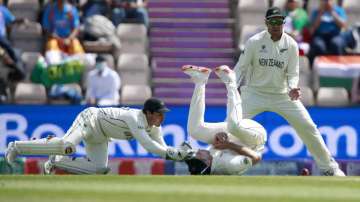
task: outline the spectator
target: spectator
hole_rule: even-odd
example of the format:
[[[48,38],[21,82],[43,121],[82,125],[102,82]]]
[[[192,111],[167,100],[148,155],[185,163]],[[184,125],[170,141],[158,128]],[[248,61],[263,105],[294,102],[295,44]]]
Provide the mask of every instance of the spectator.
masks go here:
[[[347,17],[344,9],[336,5],[333,0],[320,0],[320,6],[318,9],[314,10],[311,16],[311,23],[310,32],[312,35],[312,40],[310,46],[310,50],[309,57],[311,64],[312,64],[315,57],[319,55],[341,55],[345,53],[345,49],[346,39],[341,33],[342,29],[345,29]]]
[[[88,0],[82,9],[83,13],[83,18],[85,19],[91,16],[95,15],[99,15],[108,16],[108,11],[110,3],[111,5],[111,0]]]
[[[119,105],[119,92],[121,84],[120,78],[117,72],[108,67],[105,57],[99,55],[96,59],[96,65],[94,70],[90,71],[87,77],[87,84],[86,99],[87,103],[94,105],[94,104],[101,105]]]
[[[147,9],[146,10],[147,4],[147,0],[112,0],[112,14],[111,18],[115,26],[117,26],[121,23],[126,19],[134,19],[142,23],[147,27],[148,27],[149,23],[149,19]]]
[[[284,27],[284,31],[291,35],[295,40],[299,42],[302,41],[302,34],[303,30],[309,23],[309,21],[307,13],[301,6],[300,8],[300,0],[287,0],[286,4],[285,5],[286,23]]]
[[[24,78],[25,77],[25,73],[24,66],[20,58],[12,46],[7,37],[7,26],[8,26],[14,23],[18,23],[27,22],[23,19],[16,19],[14,15],[3,5],[3,1],[1,0],[0,1],[0,47],[5,50],[4,54],[2,54],[7,60],[6,64],[10,67],[14,69],[13,70],[9,75],[9,79],[14,80],[20,80]]]
[[[84,53],[84,50],[77,38],[80,23],[77,9],[65,0],[52,0],[45,8],[42,20],[44,30],[45,30],[48,40],[46,46],[46,51],[45,55],[48,63],[53,64],[58,64],[62,62],[63,56],[76,55],[80,55]]]

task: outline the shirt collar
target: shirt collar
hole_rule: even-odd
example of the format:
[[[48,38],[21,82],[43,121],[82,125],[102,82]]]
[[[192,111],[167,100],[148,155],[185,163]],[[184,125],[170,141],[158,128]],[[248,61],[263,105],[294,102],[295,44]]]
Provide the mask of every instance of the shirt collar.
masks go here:
[[[283,40],[285,33],[283,30],[280,40],[276,41],[273,41],[271,38],[271,37],[270,33],[266,30],[266,37],[270,40],[275,43],[277,43]]]
[[[102,71],[101,76],[106,76],[110,73],[110,69],[107,65]],[[98,72],[101,71],[97,69],[96,71]]]

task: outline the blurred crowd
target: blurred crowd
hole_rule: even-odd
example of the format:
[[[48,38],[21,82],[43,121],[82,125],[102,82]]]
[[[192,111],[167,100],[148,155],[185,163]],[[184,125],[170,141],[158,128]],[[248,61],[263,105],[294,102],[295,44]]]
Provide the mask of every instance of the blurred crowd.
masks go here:
[[[72,0],[24,1],[12,0],[4,1],[0,0],[0,51],[2,62],[0,82],[0,103],[16,103],[17,92],[23,92],[19,88],[36,83],[44,86],[46,97],[54,101],[61,100],[75,104],[84,103],[98,105],[119,105],[120,99],[121,77],[115,67],[116,60],[122,52],[120,36],[116,34],[119,26],[126,23],[144,25],[146,30],[149,24],[149,19],[147,11],[147,0],[96,0],[80,1]],[[35,45],[41,47],[29,48],[34,41],[30,34],[37,31],[40,33],[40,42]],[[29,51],[37,54],[32,58],[33,62],[29,64]],[[23,14],[30,10],[34,11],[29,15]],[[146,54],[146,50],[141,52]],[[18,85],[20,81],[23,85]],[[19,43],[24,40],[22,44]]]
[[[285,31],[291,35],[300,43],[310,43],[309,51],[306,51],[311,63],[312,64],[316,56],[321,55],[344,55],[352,52],[356,47],[356,37],[355,32],[358,34],[359,25],[349,25],[347,15],[342,5],[342,1],[330,0],[319,0],[319,7],[307,12],[306,10],[307,4],[303,4],[303,1],[299,0],[287,0],[284,9],[287,15],[285,27]]]

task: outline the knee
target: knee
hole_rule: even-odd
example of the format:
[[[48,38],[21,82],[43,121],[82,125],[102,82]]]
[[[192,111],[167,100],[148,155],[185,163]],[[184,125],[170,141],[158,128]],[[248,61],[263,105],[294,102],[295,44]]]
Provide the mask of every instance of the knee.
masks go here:
[[[59,46],[58,40],[57,40],[53,38],[51,39],[49,39],[46,44],[46,49],[49,50],[58,50],[60,49]]]
[[[313,51],[320,52],[325,52],[326,50],[326,45],[323,39],[319,37],[315,37],[312,42],[311,47],[312,50],[313,48]]]
[[[343,51],[342,50],[345,44],[345,42],[342,38],[341,36],[338,36],[331,39],[330,44],[330,49],[333,55],[334,54],[342,54]]]
[[[70,46],[71,52],[70,50],[71,54],[75,54],[84,53],[84,50],[80,42],[76,37],[75,39],[71,40],[71,44]]]
[[[237,123],[229,124],[228,127],[228,131],[232,134],[237,137],[242,141],[249,146],[254,146],[261,145],[265,144],[267,137],[267,133],[265,129],[262,125],[255,121],[250,119],[244,119]]]

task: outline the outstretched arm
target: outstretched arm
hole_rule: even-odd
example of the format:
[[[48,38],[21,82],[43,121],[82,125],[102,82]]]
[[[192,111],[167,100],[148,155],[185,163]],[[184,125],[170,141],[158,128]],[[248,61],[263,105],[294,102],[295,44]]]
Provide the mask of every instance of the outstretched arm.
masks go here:
[[[189,154],[189,151],[180,148],[176,148],[168,146],[166,144],[162,137],[160,129],[155,132],[155,134],[151,134],[147,133],[144,129],[139,129],[135,127],[130,126],[133,136],[145,149],[151,153],[156,154],[166,159],[170,160],[181,161],[185,159]],[[155,137],[155,140],[150,137],[151,135]]]
[[[226,133],[218,133],[217,135],[216,133],[215,139],[213,144],[216,149],[225,150],[223,149],[228,149],[233,151],[239,154],[239,155],[243,155],[248,157],[251,158],[252,162],[252,165],[254,165],[260,161],[261,161],[261,155],[249,148],[245,146],[239,145],[233,142],[229,141]]]

